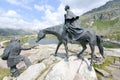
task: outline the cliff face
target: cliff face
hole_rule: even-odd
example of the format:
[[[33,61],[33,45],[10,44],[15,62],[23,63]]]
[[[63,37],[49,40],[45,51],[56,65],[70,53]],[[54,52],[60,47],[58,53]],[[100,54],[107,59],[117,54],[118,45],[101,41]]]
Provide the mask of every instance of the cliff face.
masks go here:
[[[109,10],[109,11],[102,13],[104,12],[97,13],[93,15],[93,19],[95,20],[99,19],[100,20],[114,20],[115,18],[119,17],[120,13],[120,9],[112,9],[114,10]]]

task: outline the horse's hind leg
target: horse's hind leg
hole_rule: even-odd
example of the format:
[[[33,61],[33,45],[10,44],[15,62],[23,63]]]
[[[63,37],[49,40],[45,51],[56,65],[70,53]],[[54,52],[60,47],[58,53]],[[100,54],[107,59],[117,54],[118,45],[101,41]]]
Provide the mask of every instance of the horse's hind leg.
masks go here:
[[[55,54],[56,57],[57,55],[57,53],[59,48],[62,43],[63,42],[59,42],[56,49]]]
[[[80,54],[77,54],[77,57],[81,57],[80,56],[87,48],[85,43],[81,43],[83,49],[81,49],[83,50],[78,53]]]
[[[64,41],[63,43],[65,47],[66,55],[66,56],[65,60],[68,61],[68,50],[67,41]]]
[[[91,61],[90,66],[94,65],[93,64],[93,57],[95,46],[94,44],[89,43],[91,50]]]

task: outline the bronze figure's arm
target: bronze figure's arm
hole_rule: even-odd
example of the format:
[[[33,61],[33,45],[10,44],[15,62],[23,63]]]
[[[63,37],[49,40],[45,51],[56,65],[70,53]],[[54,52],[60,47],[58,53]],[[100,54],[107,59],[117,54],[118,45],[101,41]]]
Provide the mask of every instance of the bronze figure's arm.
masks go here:
[[[29,50],[37,46],[33,46],[29,48],[25,48],[21,47],[21,50]]]

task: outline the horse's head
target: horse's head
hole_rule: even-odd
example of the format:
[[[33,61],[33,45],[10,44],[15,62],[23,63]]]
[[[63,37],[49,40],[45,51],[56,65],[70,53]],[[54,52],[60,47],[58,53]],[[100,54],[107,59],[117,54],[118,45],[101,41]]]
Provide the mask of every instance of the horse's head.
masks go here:
[[[44,34],[43,30],[40,30],[37,37],[37,41],[35,42],[38,42],[45,37],[45,32]]]

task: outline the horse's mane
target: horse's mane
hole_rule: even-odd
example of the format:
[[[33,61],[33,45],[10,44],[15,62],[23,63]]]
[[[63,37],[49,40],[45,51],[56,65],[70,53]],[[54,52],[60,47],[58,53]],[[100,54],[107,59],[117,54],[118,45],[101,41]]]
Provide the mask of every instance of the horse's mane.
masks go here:
[[[52,32],[59,34],[61,34],[63,30],[63,25],[58,25],[56,26],[50,27],[43,29],[43,31]]]
[[[58,32],[62,27],[63,29],[63,25],[55,25],[57,26],[49,27],[43,30],[45,30],[55,31]]]
[[[45,33],[46,34],[51,34],[55,35],[58,39],[61,38],[61,35],[63,31],[63,25],[59,25],[55,26],[47,28],[40,30],[41,31]]]

